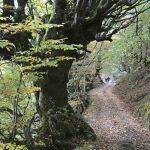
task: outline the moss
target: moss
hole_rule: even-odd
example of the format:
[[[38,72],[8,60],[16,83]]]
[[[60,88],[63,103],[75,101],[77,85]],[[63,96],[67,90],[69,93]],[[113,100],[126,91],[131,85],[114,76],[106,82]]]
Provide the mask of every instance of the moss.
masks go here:
[[[94,103],[92,102],[91,101],[89,106],[84,113],[84,116],[87,117],[88,115],[89,114],[93,111],[94,107]]]
[[[66,150],[70,150],[76,147],[76,143],[78,143],[78,141],[82,139],[85,140],[93,140],[93,142],[96,138],[96,136],[92,128],[80,117],[75,113],[67,111],[67,110],[60,108],[53,108],[55,109],[50,109],[45,117],[45,120],[43,120],[43,128],[41,128],[42,132],[43,134],[44,132],[44,136],[41,134],[40,138],[43,143],[45,143],[46,147],[49,147],[49,149],[55,149],[52,147],[58,147],[56,148],[60,149],[66,148]]]
[[[93,146],[87,143],[85,143],[82,147],[78,147],[74,150],[92,150],[93,148]]]
[[[75,99],[74,100],[70,100],[69,103],[73,109],[77,109],[75,108],[83,102],[78,101],[80,100]]]

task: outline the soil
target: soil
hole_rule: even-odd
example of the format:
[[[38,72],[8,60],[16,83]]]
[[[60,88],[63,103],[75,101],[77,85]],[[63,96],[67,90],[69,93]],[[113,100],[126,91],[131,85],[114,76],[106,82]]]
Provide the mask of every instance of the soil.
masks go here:
[[[94,142],[93,150],[150,150],[150,133],[148,129],[143,128],[136,118],[133,117],[130,111],[125,103],[116,95],[112,92],[114,90],[112,90],[114,85],[111,83],[109,83],[99,88],[94,89],[89,92],[90,100],[91,98],[92,103],[91,107],[89,111],[87,111],[86,117],[88,121],[88,122],[94,130],[97,136],[97,139],[95,143]]]

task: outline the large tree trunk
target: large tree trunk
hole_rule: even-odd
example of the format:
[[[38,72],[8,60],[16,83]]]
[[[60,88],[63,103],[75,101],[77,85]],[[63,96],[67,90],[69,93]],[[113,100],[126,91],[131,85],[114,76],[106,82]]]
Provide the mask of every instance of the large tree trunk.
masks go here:
[[[49,69],[44,77],[44,80],[40,83],[41,91],[39,97],[39,101],[41,113],[44,113],[49,111],[53,106],[58,107],[63,107],[68,105],[67,90],[68,74],[72,64],[72,61],[63,61],[58,64],[58,67]],[[56,24],[61,24],[64,20],[64,10],[66,7],[66,1],[56,0],[54,0],[55,6],[55,14],[53,18],[53,22]],[[59,52],[54,52],[56,56],[61,55],[63,54],[59,54]],[[53,37],[51,37],[52,33],[50,33],[50,37],[47,35],[48,37],[46,38],[55,38]],[[59,39],[59,35],[57,34],[54,36]],[[65,52],[64,55],[65,57]]]
[[[63,131],[60,126],[63,124],[63,126],[65,126],[63,122],[62,118],[65,119],[63,115],[63,109],[65,109],[70,112],[69,113],[73,112],[70,106],[68,105],[67,90],[68,75],[72,62],[73,61],[65,61],[67,62],[62,62],[57,68],[53,68],[47,71],[47,74],[45,75],[43,80],[38,83],[39,85],[40,83],[41,90],[38,96],[38,106],[40,107],[37,107],[41,118],[40,137],[40,138],[45,143],[47,148],[51,149],[55,149],[56,144],[58,141],[58,143],[66,138],[66,134],[70,132],[68,130]]]
[[[44,82],[43,80],[40,86],[41,86],[41,91],[39,97],[39,103],[41,112],[46,112],[51,108],[54,106],[59,107],[63,107],[68,105],[67,90],[68,74],[71,67],[72,61],[64,61],[66,62],[62,62],[57,68],[53,68],[47,71],[47,72],[44,78]]]
[[[13,16],[14,14],[14,0],[3,0],[3,12],[2,16],[7,17]]]
[[[41,88],[41,90],[38,96],[38,111],[41,117],[41,124],[39,137],[45,144],[47,149],[55,150],[56,149],[60,150],[61,149],[69,150],[73,149],[74,145],[71,141],[79,136],[81,136],[91,140],[91,138],[95,139],[95,135],[93,131],[89,126],[87,123],[86,123],[74,113],[72,108],[69,106],[68,101],[67,87],[68,77],[69,71],[71,67],[73,61],[72,60],[70,61],[63,61],[59,63],[58,67],[49,69],[44,77],[44,79],[39,83]],[[52,22],[56,24],[60,24],[64,21],[65,17],[65,15],[66,1],[59,0],[55,0],[55,14],[53,20],[52,18]],[[50,29],[47,38],[50,39],[57,39],[62,38],[62,32],[58,33],[56,30],[56,35],[53,35]],[[61,54],[56,54],[56,56],[73,56],[72,51],[68,52],[61,52]],[[70,41],[69,43],[75,43]]]
[[[92,129],[91,129],[87,123],[86,123],[73,112],[73,110],[68,103],[67,90],[68,74],[72,64],[72,61],[63,61],[65,62],[61,62],[57,68],[50,69],[47,73],[42,81],[38,83],[41,87],[41,90],[38,96],[38,108],[37,106],[41,119],[41,126],[39,129],[39,138],[45,143],[46,147],[46,149],[55,150],[65,149],[66,150],[72,150],[75,146],[74,142],[72,142],[72,140],[80,136],[80,138],[93,139],[95,140],[95,135]]]

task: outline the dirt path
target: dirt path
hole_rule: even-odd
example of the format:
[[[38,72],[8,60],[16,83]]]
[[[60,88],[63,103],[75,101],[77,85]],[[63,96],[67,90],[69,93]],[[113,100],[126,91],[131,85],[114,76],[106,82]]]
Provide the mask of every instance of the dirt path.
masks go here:
[[[90,110],[87,116],[89,124],[91,125],[95,132],[97,136],[96,146],[95,150],[150,150],[150,133],[146,129],[142,128],[135,118],[134,119],[125,105],[116,95],[112,93],[112,85],[106,85],[102,87],[95,89],[89,92],[90,97],[93,102]]]

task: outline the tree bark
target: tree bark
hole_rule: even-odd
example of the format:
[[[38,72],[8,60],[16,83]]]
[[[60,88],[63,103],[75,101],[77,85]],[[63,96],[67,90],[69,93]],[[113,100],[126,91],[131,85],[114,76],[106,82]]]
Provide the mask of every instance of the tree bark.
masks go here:
[[[26,18],[25,11],[25,7],[27,3],[27,0],[17,0],[18,6],[17,11],[16,9],[16,13],[14,17],[15,22],[20,22]]]
[[[66,61],[59,64],[60,65],[56,68],[53,68],[47,71],[47,73],[44,78],[44,79],[45,80],[40,83],[41,91],[39,95],[39,104],[41,112],[46,112],[51,108],[54,106],[59,107],[63,107],[68,105],[67,89],[68,75],[70,69],[72,64],[72,61]]]
[[[51,68],[44,77],[43,80],[38,83],[41,88],[41,90],[39,94],[38,95],[38,100],[37,98],[38,104],[38,111],[40,115],[41,119],[41,124],[42,124],[39,130],[40,138],[45,144],[48,149],[53,149],[57,145],[56,142],[59,139],[59,142],[63,140],[65,141],[66,134],[70,131],[67,130],[66,132],[64,131],[60,131],[58,127],[62,123],[64,127],[65,126],[63,122],[59,118],[59,122],[55,121],[65,112],[60,112],[64,109],[68,111],[70,113],[74,111],[71,108],[68,103],[67,90],[68,75],[70,68],[72,64],[72,61],[67,61],[59,64],[60,65],[56,68]],[[62,137],[61,140],[59,138]]]
[[[76,136],[81,134],[83,136],[84,134],[87,139],[89,134],[90,135],[95,138],[95,136],[93,130],[89,127],[87,123],[84,122],[76,116],[71,107],[68,103],[68,96],[67,89],[68,75],[73,61],[69,61],[63,61],[58,64],[58,67],[49,69],[41,82],[38,83],[41,88],[37,101],[38,101],[38,111],[40,115],[41,119],[41,126],[39,130],[40,132],[39,136],[41,140],[45,143],[47,149],[66,149],[70,150],[74,147],[71,142],[71,139]],[[54,0],[55,6],[55,14],[52,20],[52,23],[56,24],[60,24],[65,21],[65,17],[66,1],[58,0]],[[71,51],[69,52],[53,52],[58,54],[55,55],[57,56],[71,56],[73,52]],[[61,36],[60,34],[64,34],[64,30],[58,34],[54,35],[56,36],[51,37],[52,34],[48,35],[48,37],[46,38],[53,39],[59,39]],[[73,41],[68,41],[72,44]],[[51,33],[51,29],[50,31],[49,29],[49,33]],[[53,34],[55,32],[53,31],[52,31]],[[88,132],[84,131],[87,130]],[[83,125],[78,125],[81,124]]]
[[[64,61],[58,64],[60,65],[56,68],[53,68],[47,71],[47,73],[42,81],[38,83],[40,85],[41,89],[41,90],[38,97],[39,107],[39,112],[41,119],[41,126],[39,129],[39,139],[43,141],[45,144],[47,149],[52,149],[61,150],[59,149],[71,150],[76,147],[74,143],[72,143],[72,140],[78,137],[87,139],[91,139],[95,140],[95,136],[94,132],[86,122],[85,122],[74,113],[72,108],[71,107],[68,103],[67,90],[68,74],[72,64],[72,61]]]
[[[3,0],[3,12],[2,16],[7,17],[13,16],[14,14],[14,10],[13,12],[14,6],[14,0]]]

